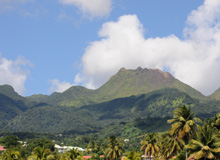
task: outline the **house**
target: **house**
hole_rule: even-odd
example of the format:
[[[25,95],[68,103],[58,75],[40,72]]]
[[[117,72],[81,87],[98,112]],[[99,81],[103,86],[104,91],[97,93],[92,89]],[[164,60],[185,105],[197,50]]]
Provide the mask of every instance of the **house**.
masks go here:
[[[3,147],[5,146],[0,146],[0,151],[4,151],[7,150]]]
[[[65,149],[67,148],[57,145],[56,143],[54,147],[58,150],[57,151],[60,153],[65,153]]]
[[[88,159],[92,157],[91,155],[86,155],[88,156],[83,156],[83,158],[84,160]],[[104,158],[104,155],[101,155],[98,157],[103,158]],[[123,160],[123,158],[120,159]]]
[[[58,150],[59,153],[65,153],[66,151],[70,151],[72,149],[77,149],[79,151],[84,152],[85,150],[84,149],[79,147],[65,146],[60,146],[56,144],[55,145],[54,147]]]
[[[143,160],[154,160],[154,157],[152,156],[142,155],[141,158]]]

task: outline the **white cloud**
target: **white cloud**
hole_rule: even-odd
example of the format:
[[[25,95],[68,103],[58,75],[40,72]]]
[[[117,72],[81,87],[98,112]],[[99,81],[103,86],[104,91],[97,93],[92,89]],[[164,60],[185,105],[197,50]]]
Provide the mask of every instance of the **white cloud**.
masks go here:
[[[220,86],[220,18],[220,0],[205,0],[203,5],[196,10],[192,11],[188,17],[186,26],[183,32],[185,36],[184,41],[173,35],[166,37],[149,38],[145,39],[143,31],[143,27],[136,15],[126,15],[119,18],[117,22],[110,22],[103,24],[102,28],[99,33],[99,35],[102,39],[98,41],[91,42],[87,48],[82,58],[83,70],[81,74],[81,79],[84,79],[85,86],[92,88],[97,88],[105,82],[122,67],[134,69],[140,66],[143,67],[153,68],[168,69],[175,77],[197,89],[206,95],[210,94]]]
[[[51,85],[52,85],[49,90],[50,94],[52,92],[62,92],[66,90],[72,86],[73,86],[73,84],[69,84],[71,83],[65,81],[61,82],[57,79],[52,79],[54,80],[50,80]]]
[[[60,3],[66,5],[73,5],[79,8],[81,12],[82,12],[84,16],[88,15],[90,18],[99,17],[108,16],[111,11],[112,0],[59,0]]]
[[[0,85],[8,84],[14,87],[15,91],[22,95],[25,91],[25,87],[24,84],[26,80],[29,73],[30,72],[26,69],[25,69],[26,67],[31,65],[30,62],[21,57],[18,57],[15,61],[9,60],[5,58],[3,58],[0,54]]]

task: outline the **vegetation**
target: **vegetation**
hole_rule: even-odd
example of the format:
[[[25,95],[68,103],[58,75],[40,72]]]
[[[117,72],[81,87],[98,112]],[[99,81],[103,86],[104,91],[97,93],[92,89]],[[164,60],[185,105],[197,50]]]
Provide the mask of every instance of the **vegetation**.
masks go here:
[[[201,100],[208,99],[196,90],[174,78],[170,73],[164,72],[157,69],[143,69],[139,67],[138,69],[134,70],[127,70],[123,68],[119,70],[119,72],[110,78],[104,85],[99,88],[95,90],[91,90],[81,86],[74,86],[70,88],[62,93],[56,93],[56,92],[49,96],[43,95],[34,95],[26,98],[32,101],[48,103],[54,105],[74,107],[79,107],[91,104],[96,104],[98,103],[110,101],[117,98],[129,97],[135,95],[146,94],[158,90],[166,88],[174,88],[186,93],[192,97]]]
[[[203,159],[201,158],[208,159],[218,159],[220,156],[220,139],[219,134],[217,128],[209,126],[208,124],[204,124],[199,130],[199,134],[193,139],[190,142],[186,147],[189,152],[191,155],[191,157],[195,157],[197,159]]]
[[[218,89],[214,92],[214,93],[209,96],[210,98],[216,100],[220,100],[220,88]]]
[[[3,125],[2,129],[17,132],[34,132],[53,133],[76,134],[89,134],[93,133],[98,134],[103,134],[103,130],[114,127],[121,129],[120,124],[131,124],[132,128],[137,131],[136,134],[139,134],[143,130],[153,132],[160,132],[166,130],[171,126],[165,122],[172,117],[172,113],[174,109],[184,104],[192,107],[192,110],[197,112],[200,117],[209,117],[218,111],[218,102],[214,102],[200,103],[199,101],[192,98],[188,95],[175,89],[171,89],[167,88],[146,94],[116,99],[111,101],[95,104],[79,107],[81,108],[55,106],[44,103],[40,103],[24,111],[20,111],[14,115]],[[109,133],[106,137],[116,133],[129,135],[122,130],[114,133]],[[14,106],[11,110],[16,111]],[[7,112],[8,117],[11,112]],[[4,111],[0,110],[0,114]],[[127,127],[130,131],[130,127],[124,126]]]
[[[11,86],[6,85],[0,86],[0,115],[2,118],[0,125],[1,130],[16,132],[22,132],[59,133],[67,135],[75,135],[96,134],[97,136],[105,134],[105,138],[111,135],[135,137],[143,131],[148,132],[162,132],[166,130],[171,126],[165,122],[171,117],[174,110],[180,106],[185,105],[191,107],[192,111],[196,113],[199,118],[209,118],[218,112],[220,101],[214,100],[204,96],[200,93],[187,85],[177,80],[170,74],[159,70],[145,69],[139,68],[135,70],[128,70],[122,69],[105,84],[97,90],[92,90],[79,86],[72,87],[62,93],[54,93],[50,96],[40,95],[35,95],[28,97],[22,97],[15,92]],[[121,124],[125,124],[123,127]]]
[[[155,133],[151,133],[146,135],[144,140],[142,141],[141,142],[141,150],[144,150],[144,155],[149,157],[153,157],[157,156],[159,152],[159,148],[157,140],[157,135]]]
[[[122,153],[124,149],[123,150],[124,144],[115,136],[110,136],[107,140],[107,145],[105,147],[105,152],[104,150],[105,156],[105,157],[109,159],[110,160],[116,160],[120,158],[121,156],[122,158]]]
[[[24,159],[35,160],[44,159],[59,160],[82,159],[82,154],[87,155],[92,155],[91,159],[106,159],[114,160],[119,159],[123,156],[125,160],[132,159],[140,159],[141,155],[151,158],[172,159],[184,159],[188,158],[205,159],[218,159],[220,150],[219,132],[220,128],[220,116],[219,109],[220,101],[216,98],[206,97],[197,91],[172,77],[170,74],[157,70],[151,70],[138,68],[137,70],[128,70],[122,69],[105,84],[100,88],[96,90],[90,90],[79,86],[75,86],[62,93],[54,93],[50,96],[40,95],[36,95],[29,97],[23,97],[14,92],[13,88],[7,85],[0,86],[0,117],[2,118],[0,124],[0,144],[4,146],[7,150],[0,154],[0,159]],[[55,143],[61,145],[70,145],[85,148],[86,152],[82,153],[74,149],[69,151],[64,154],[58,153],[54,147]]]
[[[171,127],[165,132],[161,133],[147,133],[142,136],[137,136],[139,145],[135,147],[128,147],[134,145],[132,139],[119,138],[114,135],[109,136],[105,141],[100,137],[94,137],[84,136],[84,143],[87,144],[84,148],[86,148],[86,152],[82,153],[76,149],[69,150],[64,153],[59,153],[54,147],[55,143],[48,139],[38,139],[38,138],[27,140],[27,144],[25,145],[14,135],[3,136],[0,140],[0,144],[5,146],[8,149],[0,155],[1,160],[67,160],[84,160],[83,155],[92,155],[91,160],[101,159],[117,160],[123,158],[125,160],[140,160],[144,156],[153,159],[162,159],[166,160],[170,159],[177,160],[181,159],[212,160],[218,160],[220,156],[220,131],[218,127],[219,113],[208,119],[203,122],[195,116],[190,107],[187,107],[183,105],[174,110],[173,119],[168,120],[169,123],[172,123]],[[80,138],[75,137],[74,141]],[[81,143],[83,143],[82,138],[81,136]]]

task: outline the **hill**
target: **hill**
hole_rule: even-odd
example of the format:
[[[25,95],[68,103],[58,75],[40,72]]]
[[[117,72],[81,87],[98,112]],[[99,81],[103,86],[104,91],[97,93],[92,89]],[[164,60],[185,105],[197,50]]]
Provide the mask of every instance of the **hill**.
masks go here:
[[[4,118],[0,123],[0,130],[19,131],[56,133],[73,134],[87,134],[91,133],[100,136],[106,136],[111,134],[130,135],[137,135],[144,131],[150,132],[166,130],[169,126],[166,122],[173,114],[173,110],[182,105],[190,106],[197,115],[202,118],[208,118],[219,112],[219,107],[220,101],[214,100],[210,100],[199,92],[187,85],[174,78],[170,73],[165,72],[155,69],[145,69],[139,68],[135,70],[128,70],[121,68],[118,73],[113,76],[102,86],[99,89],[91,90],[81,86],[74,86],[70,88],[62,93],[55,92],[49,96],[45,95],[35,95],[28,97],[23,97],[17,94],[11,86],[6,85],[0,86],[0,116]]]
[[[220,101],[220,88],[216,90],[213,94],[209,96],[211,99],[218,100]]]
[[[42,102],[48,103],[53,105],[64,106],[70,106],[79,107],[81,106],[95,103],[94,97],[95,91],[93,90],[91,90],[81,86],[74,86],[61,93],[55,92],[50,95],[51,96],[43,95],[34,95],[27,97],[25,97],[29,100],[34,101],[39,103]]]
[[[20,95],[16,92],[15,91],[12,86],[8,85],[0,85],[0,94],[4,95],[10,98],[20,105],[22,105],[24,107],[32,106],[36,104],[36,103],[33,102]]]
[[[175,88],[190,95],[191,97],[199,99],[206,99],[206,97],[196,90],[180,81],[174,78],[170,73],[161,71],[162,70],[156,69],[146,69],[148,68],[143,69],[139,67],[135,70],[127,70],[124,68],[120,69],[118,73],[110,78],[110,80],[97,90],[97,92],[99,96],[103,95],[102,99],[107,99],[105,100],[113,99],[121,97],[126,97],[134,95],[143,94],[151,92],[157,90],[165,88]]]
[[[0,128],[2,128],[7,125],[8,121],[12,119],[23,112],[27,110],[27,106],[25,106],[23,102],[20,101],[18,102],[7,96],[3,94],[0,94],[0,115],[1,119],[0,124]]]
[[[54,106],[43,103],[42,104],[29,109],[23,113],[9,121],[8,125],[4,129],[16,131],[46,132],[51,133],[60,133],[64,132],[66,134],[83,134],[94,133],[98,134],[103,132],[107,128],[116,128],[122,123],[130,123],[141,130],[160,131],[167,129],[166,119],[171,117],[174,109],[184,104],[191,107],[199,115],[205,117],[209,117],[218,111],[218,103],[202,104],[185,93],[175,89],[166,88],[166,89],[159,90],[146,94],[116,99],[106,102],[84,106],[79,108]],[[108,132],[114,132],[109,130]]]
[[[199,92],[191,87],[174,78],[170,73],[166,72],[156,69],[143,69],[139,67],[135,70],[127,70],[123,68],[119,70],[119,72],[110,78],[104,85],[99,88],[95,90],[91,90],[80,86],[74,86],[70,88],[62,93],[54,93],[49,96],[35,95],[30,97],[26,97],[30,100],[33,100],[37,102],[44,102],[49,103],[53,105],[68,106],[80,107],[86,105],[104,102],[112,100],[116,98],[128,97],[134,95],[144,94],[161,89],[166,88],[175,88],[190,95],[191,97],[196,98],[200,100],[206,100],[207,98]]]

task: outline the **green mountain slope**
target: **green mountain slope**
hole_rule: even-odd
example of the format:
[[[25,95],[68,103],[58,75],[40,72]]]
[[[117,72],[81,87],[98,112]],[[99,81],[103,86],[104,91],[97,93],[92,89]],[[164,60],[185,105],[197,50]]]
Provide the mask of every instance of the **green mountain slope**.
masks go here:
[[[97,90],[98,94],[98,96],[102,96],[103,94],[103,98],[107,100],[122,97],[126,97],[134,95],[142,94],[165,88],[175,88],[190,95],[191,97],[201,99],[206,99],[206,97],[201,94],[201,93],[189,86],[174,78],[170,73],[166,72],[162,72],[161,70],[155,69],[143,69],[139,67],[135,70],[127,70],[123,68],[119,71],[116,75],[112,76],[110,80]]]
[[[102,86],[98,89],[94,90],[87,89],[83,87],[77,86],[72,87],[62,93],[54,93],[49,96],[36,95],[31,97],[26,97],[30,100],[34,100],[37,102],[44,102],[49,103],[53,105],[68,106],[80,107],[80,106],[98,103],[104,102],[112,100],[116,98],[128,97],[134,95],[144,94],[149,93],[153,91],[165,88],[175,88],[190,95],[191,97],[196,98],[202,100],[206,100],[207,98],[197,91],[191,87],[174,78],[171,74],[167,72],[163,72],[157,69],[143,69],[139,67],[138,69],[134,70],[127,70],[123,68],[119,70],[117,74],[113,76]]]
[[[0,85],[0,94],[2,94],[12,99],[18,103],[20,104],[18,105],[23,105],[23,107],[25,107],[35,105],[35,104],[36,103],[32,102],[24,97],[20,95],[16,92],[15,91],[12,86],[8,85]]]
[[[45,102],[49,100],[47,100],[49,96],[47,95],[38,94],[34,94],[34,95],[26,97],[26,99],[31,100],[29,101],[34,101],[40,103],[41,102]]]
[[[8,122],[8,123],[9,124],[2,129],[13,131],[25,131],[32,132],[55,133],[72,132],[80,134],[82,134],[94,132],[95,124],[94,117],[90,115],[91,114],[87,111],[82,110],[78,111],[75,108],[71,107],[65,107],[53,106],[45,104],[43,104],[36,107],[29,109],[25,112],[17,116],[13,119]]]
[[[9,97],[14,100],[23,100],[26,98],[24,98],[14,91],[13,87],[9,85],[0,85],[0,94],[3,94]]]
[[[199,116],[203,112],[203,117],[207,117],[217,112],[218,112],[218,104],[215,103],[211,104],[202,104],[185,93],[175,89],[166,88],[166,89],[158,90],[147,94],[115,99],[110,101],[91,105],[83,106],[79,108],[54,106],[45,104],[39,105],[29,109],[12,119],[4,129],[16,131],[23,131],[42,132],[57,133],[76,134],[74,133],[83,134],[93,133],[102,134],[104,129],[117,127],[121,123],[131,123],[142,130],[145,128],[146,130],[150,129],[152,131],[156,130],[162,131],[168,128],[166,122],[167,117],[171,117],[174,109],[179,106],[185,104],[192,107],[194,111],[196,111]],[[160,126],[159,129],[154,126]]]
[[[5,127],[3,126],[7,125],[7,122],[12,119],[16,116],[20,114],[26,110],[27,110],[27,108],[21,101],[17,102],[11,98],[3,94],[0,94],[0,115],[1,119],[0,124],[0,128]]]
[[[213,94],[209,96],[211,99],[218,100],[220,101],[220,88],[216,90]]]
[[[49,103],[54,105],[63,106],[70,106],[79,107],[81,106],[95,103],[93,96],[95,94],[95,90],[91,90],[81,86],[74,86],[61,93],[55,92],[49,96],[45,95],[34,95],[27,97],[25,97],[29,100],[34,101],[39,103],[42,102]]]
[[[74,106],[78,107],[79,106],[86,105],[94,103],[93,96],[95,93],[95,91],[93,90],[91,90],[81,86],[74,86],[70,88],[62,93],[54,93],[50,96],[49,97],[47,102],[62,106]]]

